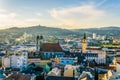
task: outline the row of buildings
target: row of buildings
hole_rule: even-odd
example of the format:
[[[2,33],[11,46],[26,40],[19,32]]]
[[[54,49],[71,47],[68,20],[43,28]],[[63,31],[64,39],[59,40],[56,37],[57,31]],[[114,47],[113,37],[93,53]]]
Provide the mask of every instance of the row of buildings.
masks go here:
[[[71,46],[67,46],[67,47],[64,45],[59,43],[45,43],[44,41],[40,40],[42,42],[37,42],[37,45],[33,44],[28,44],[20,46],[12,46],[7,50],[3,53],[1,53],[5,55],[1,57],[2,68],[6,69],[7,68],[18,69],[17,73],[14,74],[28,75],[32,74],[33,76],[38,76],[35,70],[32,70],[33,66],[32,67],[28,65],[33,63],[36,65],[44,68],[44,71],[42,71],[46,80],[52,80],[50,79],[57,80],[59,79],[64,80],[107,80],[112,78],[114,74],[114,77],[118,77],[118,76],[113,73],[119,72],[117,68],[117,62],[115,57],[117,53],[118,55],[119,53],[119,48],[112,49],[101,47],[86,46],[88,45],[86,35],[84,32],[84,36],[81,41],[81,47]],[[31,80],[35,80],[35,77],[33,78]],[[27,72],[31,71],[30,72],[30,73]],[[5,77],[8,78],[8,76]],[[28,68],[30,69],[25,69]],[[4,52],[4,50],[2,51]],[[38,71],[37,73],[39,73]]]

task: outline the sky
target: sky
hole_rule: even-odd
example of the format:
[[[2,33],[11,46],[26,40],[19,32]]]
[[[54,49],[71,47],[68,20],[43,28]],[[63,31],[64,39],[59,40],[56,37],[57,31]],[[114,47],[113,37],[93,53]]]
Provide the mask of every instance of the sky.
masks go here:
[[[120,26],[120,5],[120,0],[0,0],[0,29],[3,29],[13,27],[27,27],[36,25],[40,25],[44,26],[60,28],[68,29],[72,29],[91,28],[95,28],[113,26]]]

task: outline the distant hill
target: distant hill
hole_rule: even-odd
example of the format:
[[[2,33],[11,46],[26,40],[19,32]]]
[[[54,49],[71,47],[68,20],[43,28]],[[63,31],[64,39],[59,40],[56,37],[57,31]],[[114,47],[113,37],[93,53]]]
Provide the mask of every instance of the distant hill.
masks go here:
[[[32,34],[39,34],[44,35],[59,36],[70,36],[71,35],[82,36],[85,31],[89,37],[90,35],[91,37],[92,33],[94,33],[102,35],[109,35],[117,37],[120,37],[120,27],[115,27],[113,26],[100,28],[96,28],[82,29],[68,30],[67,29],[55,28],[43,26],[30,26],[32,27],[19,28],[15,27],[3,30],[0,30],[0,34],[4,34],[2,33],[6,34],[17,35],[22,35],[24,32]]]
[[[0,30],[0,33],[15,34],[23,34],[24,32],[32,34],[38,34],[45,35],[58,36],[64,36],[73,35],[77,33],[75,32],[70,30],[57,28],[48,27],[42,26],[33,26],[31,27],[19,28],[15,27],[3,30]]]
[[[92,35],[92,33],[95,33],[99,35],[105,35],[109,36],[120,37],[120,27],[116,27],[110,26],[110,27],[96,28],[83,29],[79,29],[73,30],[79,34],[83,34],[85,31],[88,35]]]

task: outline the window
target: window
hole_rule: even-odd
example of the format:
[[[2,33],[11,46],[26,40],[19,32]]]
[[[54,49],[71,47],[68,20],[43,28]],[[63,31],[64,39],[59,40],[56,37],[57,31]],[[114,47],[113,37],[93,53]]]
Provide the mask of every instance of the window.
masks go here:
[[[66,62],[69,63],[69,61]]]
[[[44,56],[48,55],[46,54],[48,53],[44,53]]]
[[[64,61],[61,61],[61,63],[64,63]]]
[[[52,52],[52,55],[54,55],[54,52]]]

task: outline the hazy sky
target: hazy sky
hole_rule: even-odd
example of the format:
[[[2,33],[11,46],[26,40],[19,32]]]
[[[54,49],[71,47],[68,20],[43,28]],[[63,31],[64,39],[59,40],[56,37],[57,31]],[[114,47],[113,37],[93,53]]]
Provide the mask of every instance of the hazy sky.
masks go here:
[[[83,28],[99,27],[112,26],[120,26],[120,0],[0,0],[0,29],[5,28],[11,27],[15,27],[17,26],[22,27],[36,25],[40,24],[41,25],[54,27],[58,27],[70,29]]]

